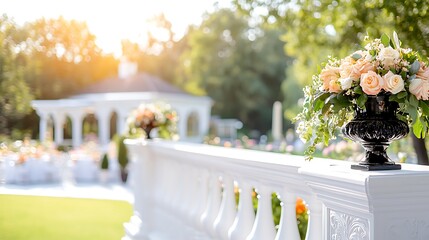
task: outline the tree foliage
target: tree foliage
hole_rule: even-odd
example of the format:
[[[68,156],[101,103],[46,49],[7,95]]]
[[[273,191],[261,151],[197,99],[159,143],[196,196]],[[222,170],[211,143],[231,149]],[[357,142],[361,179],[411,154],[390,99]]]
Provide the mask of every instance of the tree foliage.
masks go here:
[[[206,94],[214,100],[213,113],[225,118],[237,118],[244,122],[247,128],[266,131],[270,128],[272,104],[277,100],[282,100],[282,96],[280,86],[285,76],[285,68],[288,60],[283,52],[283,44],[280,39],[281,32],[265,25],[252,26],[247,19],[241,17],[231,9],[220,9],[206,17],[202,24],[189,33],[189,47],[182,57],[182,66],[184,66],[184,81],[187,89],[195,93]]]
[[[0,19],[0,96],[0,134],[9,134],[8,126],[13,122],[20,119],[31,111],[30,101],[34,98],[23,76],[23,67],[20,63],[22,56],[21,54],[17,49],[21,48],[20,43],[21,32],[16,28],[15,23],[6,16],[1,16]]]
[[[311,81],[311,75],[316,72],[318,63],[326,59],[329,54],[343,57],[348,53],[358,48],[366,35],[377,37],[385,33],[389,35],[395,30],[401,39],[406,39],[409,46],[427,56],[429,47],[429,27],[429,3],[425,1],[417,1],[407,0],[398,2],[385,0],[373,1],[353,1],[307,0],[301,1],[279,0],[233,0],[234,4],[242,13],[258,17],[264,21],[273,23],[287,32],[284,36],[286,53],[296,59],[295,69],[308,69],[304,71],[296,71],[303,73],[296,76],[304,83]]]
[[[95,37],[89,30],[85,23],[73,20],[67,20],[61,17],[56,19],[40,19],[26,24],[22,29],[30,35],[26,41],[26,51],[30,58],[23,64],[27,66],[27,72],[26,77],[31,87],[35,92],[37,98],[48,99],[56,99],[68,96],[77,92],[92,83],[109,76],[116,75],[117,67],[117,62],[112,55],[102,55],[102,51],[97,46],[95,42]]]

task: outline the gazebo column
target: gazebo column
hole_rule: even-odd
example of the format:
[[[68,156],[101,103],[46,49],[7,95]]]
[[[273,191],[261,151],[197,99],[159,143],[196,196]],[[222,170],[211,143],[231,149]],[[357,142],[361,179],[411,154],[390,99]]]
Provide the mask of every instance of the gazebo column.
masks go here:
[[[203,108],[199,108],[198,111],[198,130],[199,138],[202,140],[206,134],[208,134],[209,131],[210,117],[211,112],[210,109]]]
[[[55,113],[53,117],[54,123],[55,141],[56,145],[58,145],[62,144],[64,140],[63,135],[64,128],[65,116],[63,113],[57,113],[59,112]]]
[[[96,113],[98,120],[98,124],[99,144],[102,146],[107,146],[108,142],[109,144],[110,122],[110,111],[109,111],[106,109],[100,109],[96,111]]]
[[[84,113],[82,112],[77,111],[75,112],[70,112],[71,117],[72,121],[72,144],[73,148],[79,147],[82,143],[82,124]]]
[[[181,140],[186,140],[187,138],[187,121],[189,116],[189,112],[188,109],[181,107],[183,108],[177,108],[176,110],[178,114],[179,119],[178,122],[178,133]]]
[[[117,134],[120,135],[124,134],[126,129],[126,122],[128,115],[128,111],[124,110],[118,110],[116,111],[117,115],[117,123],[116,121],[117,127]]]
[[[46,139],[46,133],[48,121],[48,115],[45,113],[38,113],[40,118],[39,127],[39,138],[40,142],[44,142]]]

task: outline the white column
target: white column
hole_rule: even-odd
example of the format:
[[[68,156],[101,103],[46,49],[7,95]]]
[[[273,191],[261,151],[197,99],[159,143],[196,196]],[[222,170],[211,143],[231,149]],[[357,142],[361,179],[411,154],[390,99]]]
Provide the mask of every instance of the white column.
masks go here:
[[[211,112],[209,107],[206,107],[202,108],[202,107],[198,109],[198,120],[199,136],[201,143],[203,140],[204,136],[206,136],[207,135],[209,131],[210,119],[210,112]]]
[[[277,142],[281,140],[282,136],[282,119],[283,121],[282,112],[282,104],[278,101],[277,101],[273,104],[272,123],[272,134],[274,142]]]
[[[186,140],[187,138],[187,122],[189,114],[190,113],[186,110],[188,109],[181,108],[176,110],[178,114],[179,119],[178,120],[178,130],[179,138],[182,140]]]
[[[73,148],[79,147],[82,143],[82,130],[83,112],[70,112],[71,116],[70,115],[72,122],[72,142]]]
[[[109,142],[110,138],[109,136],[110,134],[110,111],[107,109],[100,109],[96,111],[96,115],[98,120],[98,128],[99,144],[103,147],[107,146]]]
[[[64,113],[58,112],[56,113],[55,113],[53,118],[54,124],[55,139],[55,143],[58,145],[62,144],[64,139],[63,138],[64,125],[65,117]]]
[[[147,240],[151,239],[150,234],[155,223],[156,216],[153,210],[154,202],[153,195],[155,190],[156,184],[154,180],[155,176],[154,175],[156,160],[154,155],[150,151],[146,145],[146,143],[140,144],[133,143],[127,145],[128,150],[129,148],[130,160],[133,166],[129,175],[131,178],[131,185],[134,196],[134,211],[133,215],[130,219],[130,221],[124,224],[125,232],[126,236],[122,239],[131,240]]]
[[[124,134],[126,129],[126,122],[128,115],[128,111],[120,110],[118,110],[116,111],[117,115],[117,134],[120,135]]]
[[[39,125],[39,138],[40,142],[44,142],[46,139],[46,132],[48,120],[48,118],[47,114],[43,113],[39,113],[40,120]]]

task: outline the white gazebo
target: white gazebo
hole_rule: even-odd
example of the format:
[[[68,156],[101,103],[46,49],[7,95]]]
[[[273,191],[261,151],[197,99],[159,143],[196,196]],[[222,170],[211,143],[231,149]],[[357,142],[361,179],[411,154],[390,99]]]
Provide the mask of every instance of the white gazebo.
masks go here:
[[[124,133],[126,125],[126,119],[131,111],[142,103],[159,102],[167,102],[177,113],[179,118],[178,125],[178,131],[180,139],[184,141],[201,142],[204,137],[208,133],[212,102],[210,98],[190,95],[154,76],[146,74],[135,74],[136,67],[131,67],[129,63],[126,65],[120,66],[119,77],[107,79],[90,87],[79,94],[66,99],[52,100],[36,100],[32,102],[32,106],[36,111],[40,118],[40,125],[39,130],[40,141],[44,141],[47,135],[49,123],[52,123],[53,129],[54,140],[56,144],[62,144],[64,141],[64,127],[68,116],[70,118],[72,130],[72,146],[76,147],[82,144],[83,138],[83,121],[86,116],[93,113],[98,123],[98,140],[100,145],[104,146],[110,142],[110,127],[112,114],[116,114],[116,132],[119,134]]]

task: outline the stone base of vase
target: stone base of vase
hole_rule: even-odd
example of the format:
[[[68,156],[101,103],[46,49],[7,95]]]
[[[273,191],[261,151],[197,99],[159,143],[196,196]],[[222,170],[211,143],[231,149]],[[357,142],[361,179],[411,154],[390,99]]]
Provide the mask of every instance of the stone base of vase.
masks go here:
[[[355,165],[351,165],[351,169],[367,171],[371,171],[388,170],[399,170],[401,169],[401,165],[399,164],[359,164]]]

